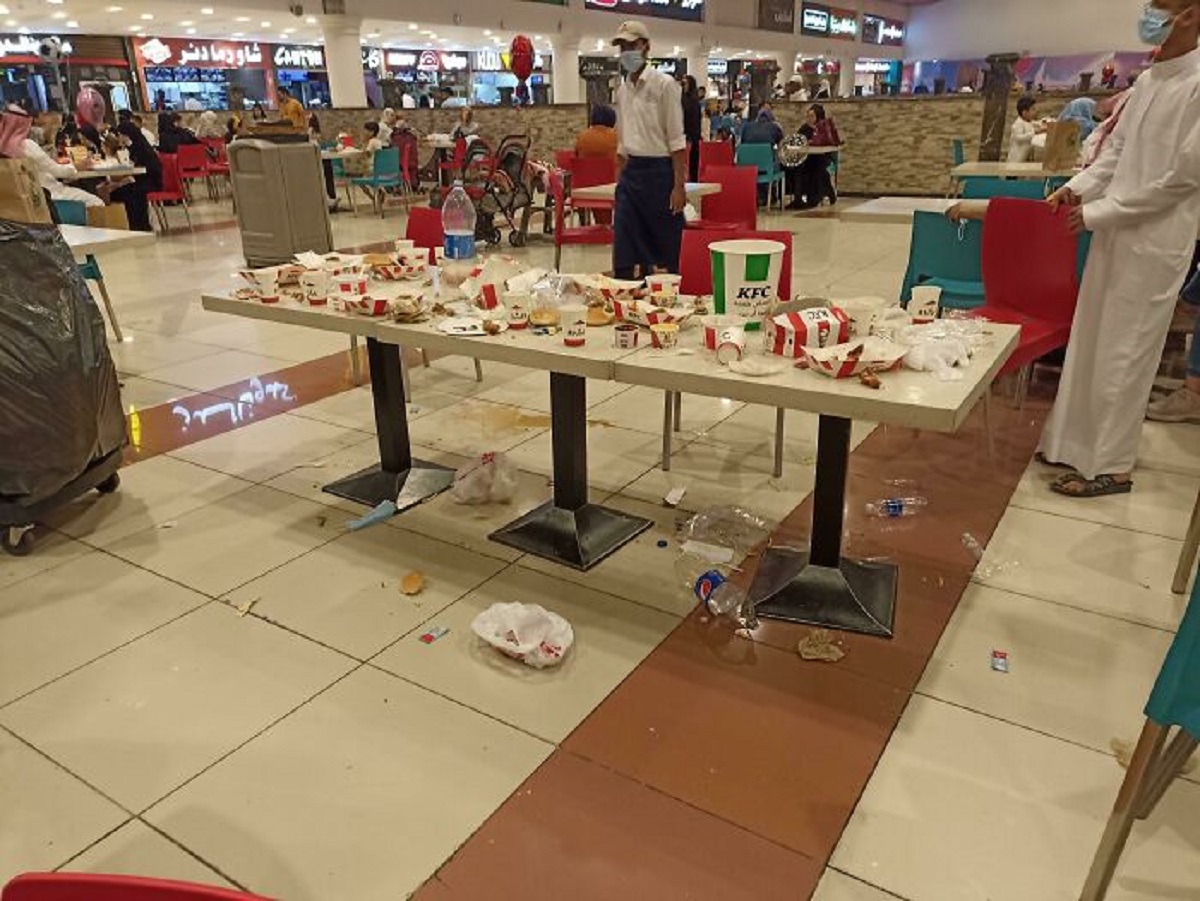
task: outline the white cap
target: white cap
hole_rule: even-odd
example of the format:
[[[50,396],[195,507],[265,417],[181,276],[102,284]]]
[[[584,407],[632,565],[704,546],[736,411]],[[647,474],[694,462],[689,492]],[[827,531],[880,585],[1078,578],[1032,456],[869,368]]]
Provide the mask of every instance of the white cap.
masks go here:
[[[625,20],[619,27],[611,43],[616,44],[620,42],[634,42],[640,40],[650,41],[650,35],[645,25],[641,22],[637,20]]]

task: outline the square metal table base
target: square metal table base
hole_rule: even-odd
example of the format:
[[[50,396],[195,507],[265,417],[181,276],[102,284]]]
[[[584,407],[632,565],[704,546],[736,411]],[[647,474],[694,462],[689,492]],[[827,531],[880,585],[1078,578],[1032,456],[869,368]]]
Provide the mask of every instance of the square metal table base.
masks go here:
[[[323,487],[324,492],[361,503],[373,508],[386,499],[395,501],[400,511],[416,505],[448,489],[453,482],[454,470],[436,464],[414,460],[410,469],[396,472],[383,471],[378,464]]]
[[[556,507],[552,500],[489,535],[491,540],[580,570],[586,571],[649,528],[652,521],[589,503],[573,510]]]
[[[781,620],[889,638],[893,636],[894,611],[896,600],[898,569],[894,564],[859,562],[842,558],[837,568],[810,564],[808,552],[772,547],[763,557],[748,595],[759,617]]]

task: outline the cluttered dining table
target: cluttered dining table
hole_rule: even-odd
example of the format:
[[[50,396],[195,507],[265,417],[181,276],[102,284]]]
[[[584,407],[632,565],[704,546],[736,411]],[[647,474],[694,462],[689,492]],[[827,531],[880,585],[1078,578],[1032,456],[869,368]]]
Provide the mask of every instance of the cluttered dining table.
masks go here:
[[[393,253],[356,256],[303,254],[292,264],[242,272],[243,289],[202,296],[205,310],[337,332],[367,339],[380,463],[325,487],[326,492],[360,501],[377,517],[393,516],[449,488],[455,475],[442,467],[413,458],[405,408],[401,346],[510,364],[549,373],[553,485],[548,501],[489,536],[499,543],[585,571],[649,528],[649,520],[591,502],[588,492],[586,380],[595,379],[732,399],[819,414],[812,543],[805,551],[774,549],[761,563],[751,593],[759,615],[850,629],[886,637],[892,634],[898,568],[889,563],[844,558],[841,547],[851,423],[855,419],[949,432],[958,430],[1017,344],[1018,327],[978,320],[938,319],[936,299],[911,313],[886,304],[786,302],[775,297],[778,260],[746,266],[750,254],[782,254],[783,245],[764,249],[762,241],[714,243],[723,276],[712,296],[681,296],[678,276],[652,276],[644,281],[623,281],[596,274],[562,274],[529,267],[497,254],[480,263],[446,260],[401,241]]]

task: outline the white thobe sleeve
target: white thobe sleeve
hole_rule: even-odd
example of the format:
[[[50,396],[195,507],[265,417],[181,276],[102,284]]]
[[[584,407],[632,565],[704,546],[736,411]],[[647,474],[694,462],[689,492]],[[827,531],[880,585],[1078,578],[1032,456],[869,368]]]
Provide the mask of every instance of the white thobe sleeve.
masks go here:
[[[669,151],[672,153],[686,149],[687,141],[684,130],[680,84],[672,80],[664,86],[661,101],[664,108],[660,111],[665,118],[665,130]]]
[[[40,145],[30,139],[26,139],[24,146],[24,157],[29,160],[40,173],[47,174],[57,179],[76,177],[78,173],[74,165],[58,163],[46,153]]]
[[[1177,152],[1170,166],[1153,179],[1134,189],[1103,197],[1085,205],[1083,211],[1085,224],[1089,230],[1103,229],[1129,225],[1167,212],[1173,207],[1194,198],[1200,190],[1200,92],[1192,96],[1181,114],[1183,121],[1191,123],[1178,143]],[[1152,141],[1162,140],[1161,136],[1150,134],[1139,134],[1136,139]],[[1111,136],[1115,139],[1122,130],[1123,120]]]
[[[1092,164],[1068,181],[1066,187],[1088,204],[1102,197],[1113,177],[1125,143],[1125,134],[1119,123],[1108,137],[1099,155]]]
[[[624,116],[622,110],[622,88],[620,85],[616,92],[614,100],[614,105],[616,112],[616,123],[615,128],[617,136],[617,150],[618,156],[625,158],[629,155],[624,142],[624,131],[623,124]]]

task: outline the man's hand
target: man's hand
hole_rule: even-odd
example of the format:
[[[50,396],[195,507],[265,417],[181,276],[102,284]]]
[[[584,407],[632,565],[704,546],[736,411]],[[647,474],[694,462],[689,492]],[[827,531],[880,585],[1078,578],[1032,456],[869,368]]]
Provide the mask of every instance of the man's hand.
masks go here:
[[[76,169],[83,171],[94,169],[94,160],[89,156],[83,158],[76,163],[75,164]]]
[[[1061,204],[1070,207],[1077,207],[1081,204],[1082,200],[1080,196],[1066,186],[1063,186],[1051,194],[1047,200],[1052,210],[1056,211]]]
[[[686,189],[684,185],[680,184],[676,184],[673,189],[670,196],[670,209],[672,213],[677,214],[682,212],[687,202]]]
[[[1084,207],[1079,205],[1071,207],[1068,217],[1068,229],[1072,235],[1078,235],[1087,231],[1084,214]]]

